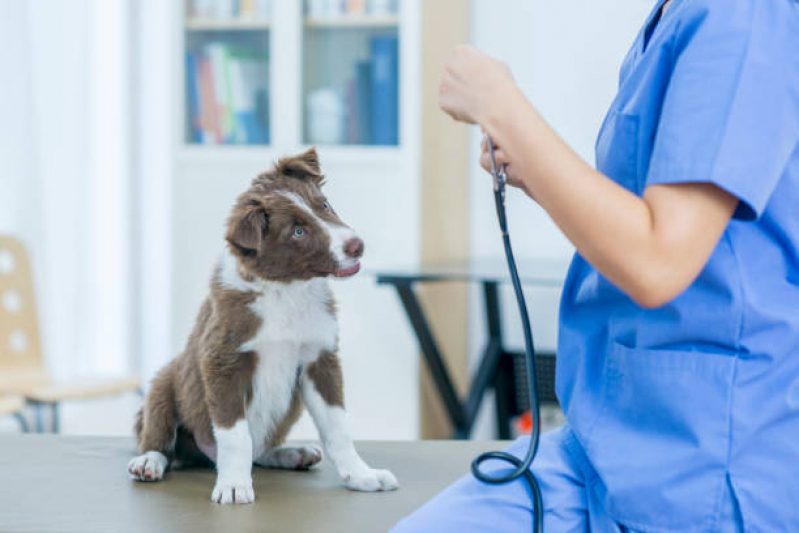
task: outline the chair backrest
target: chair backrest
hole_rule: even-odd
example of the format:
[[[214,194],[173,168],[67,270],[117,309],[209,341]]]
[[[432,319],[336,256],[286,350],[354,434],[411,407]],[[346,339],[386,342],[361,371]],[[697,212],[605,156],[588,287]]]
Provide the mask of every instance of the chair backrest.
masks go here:
[[[0,235],[0,377],[16,373],[31,373],[44,370],[40,345],[36,306],[28,254],[22,243],[13,237]]]

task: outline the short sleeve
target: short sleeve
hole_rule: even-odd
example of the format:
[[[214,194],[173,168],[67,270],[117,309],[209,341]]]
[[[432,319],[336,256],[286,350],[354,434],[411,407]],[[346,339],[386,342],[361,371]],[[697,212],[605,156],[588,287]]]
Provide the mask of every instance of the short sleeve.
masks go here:
[[[699,182],[712,183],[737,197],[741,201],[734,217],[746,220],[757,219],[762,213],[799,143],[799,4],[791,0],[753,0],[727,1],[701,0],[687,5],[673,44],[673,68],[664,99],[647,176],[647,185]]]

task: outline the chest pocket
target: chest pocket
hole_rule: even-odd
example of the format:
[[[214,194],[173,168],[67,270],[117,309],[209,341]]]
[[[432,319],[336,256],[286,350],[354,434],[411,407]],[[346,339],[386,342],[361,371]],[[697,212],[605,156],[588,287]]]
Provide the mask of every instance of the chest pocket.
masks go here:
[[[643,180],[640,175],[639,168],[639,116],[624,114],[613,110],[608,114],[600,131],[596,145],[596,151],[597,169],[617,183],[639,196],[643,193]]]

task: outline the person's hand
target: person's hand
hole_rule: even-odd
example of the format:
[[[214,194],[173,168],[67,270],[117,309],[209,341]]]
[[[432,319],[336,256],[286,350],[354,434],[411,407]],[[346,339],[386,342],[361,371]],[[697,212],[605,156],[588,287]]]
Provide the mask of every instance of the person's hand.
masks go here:
[[[502,101],[502,96],[508,88],[515,88],[515,82],[507,65],[491,58],[472,46],[459,45],[445,64],[439,91],[439,107],[456,120],[472,124],[482,124],[492,105]]]
[[[515,173],[513,165],[502,148],[495,144],[495,157],[498,169],[504,165],[508,181],[508,185],[516,187],[528,192],[524,184]],[[492,172],[492,166],[491,155],[487,136],[484,136],[481,145],[480,165],[485,170],[490,173]]]

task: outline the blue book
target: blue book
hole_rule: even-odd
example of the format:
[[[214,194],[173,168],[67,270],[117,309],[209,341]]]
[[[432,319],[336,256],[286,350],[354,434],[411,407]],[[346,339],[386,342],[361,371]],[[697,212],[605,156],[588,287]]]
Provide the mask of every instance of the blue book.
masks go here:
[[[259,144],[271,144],[270,132],[269,97],[268,88],[262,88],[256,94],[256,115],[260,141]]]
[[[377,36],[372,38],[371,45],[371,57],[372,61],[371,76],[372,83],[371,114],[371,139],[373,145],[398,145],[399,102],[398,85],[398,37],[391,37]]]
[[[358,137],[354,142],[358,144],[373,144],[372,131],[372,124],[371,120],[372,114],[372,66],[370,61],[359,61],[356,66],[356,78],[355,83],[357,107],[357,123]]]
[[[197,55],[192,52],[186,52],[186,84],[188,96],[188,117],[191,128],[192,142],[201,143],[203,138],[200,123],[201,112],[198,89],[198,76],[199,78]]]

